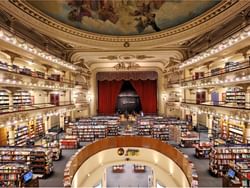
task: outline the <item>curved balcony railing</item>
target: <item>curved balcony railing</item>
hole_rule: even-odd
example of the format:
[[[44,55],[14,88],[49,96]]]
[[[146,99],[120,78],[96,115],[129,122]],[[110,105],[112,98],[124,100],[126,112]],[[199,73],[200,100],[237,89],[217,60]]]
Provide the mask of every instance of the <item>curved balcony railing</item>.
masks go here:
[[[214,101],[206,100],[208,101],[194,100],[182,100],[181,103],[184,104],[198,105],[207,106],[219,107],[228,108],[239,109],[246,110],[250,110],[250,103],[248,102],[232,102],[218,101]]]
[[[47,81],[51,81],[53,82],[67,84],[71,87],[75,87],[73,86],[78,85],[84,86],[87,85],[82,82],[69,80],[64,78],[61,78],[53,77],[53,75],[50,75],[42,72],[36,71],[31,71],[31,70],[26,68],[22,69],[15,65],[9,65],[6,63],[2,63],[0,60],[0,71],[8,72],[9,73],[21,75],[25,76],[39,79]]]
[[[67,101],[65,102],[61,102],[57,105],[58,104],[46,103],[29,104],[15,105],[5,105],[0,107],[0,115],[7,114],[15,113],[18,112],[22,112],[35,110],[39,110],[52,108],[59,107],[65,107],[70,106],[75,104],[72,103]]]
[[[66,166],[67,167],[64,172],[64,187],[71,187],[73,179],[78,170],[83,164],[87,160],[92,156],[97,153],[108,149],[124,147],[138,147],[150,149],[157,151],[166,156],[176,163],[181,169],[186,176],[190,186],[191,186],[194,179],[192,175],[194,171],[190,161],[177,149],[168,144],[163,143],[163,142],[153,138],[144,137],[136,136],[119,136],[115,137],[108,137],[95,142],[79,150],[71,159]]]
[[[224,68],[222,68],[219,70],[213,72],[209,71],[211,72],[206,72],[205,71],[204,76],[197,78],[196,78],[192,76],[186,78],[182,80],[180,80],[180,84],[181,83],[183,84],[187,82],[200,80],[208,78],[216,77],[218,76],[227,74],[243,70],[250,68],[250,62],[242,62],[244,63],[240,63],[236,66],[228,66]]]

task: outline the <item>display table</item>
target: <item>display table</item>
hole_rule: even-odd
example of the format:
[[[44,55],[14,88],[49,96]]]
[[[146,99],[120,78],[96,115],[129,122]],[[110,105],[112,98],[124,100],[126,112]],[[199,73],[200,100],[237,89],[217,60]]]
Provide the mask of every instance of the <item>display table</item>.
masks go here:
[[[61,149],[77,149],[79,146],[79,142],[77,137],[75,136],[65,136],[64,138],[60,139],[60,143]]]
[[[120,173],[124,172],[124,165],[114,165],[112,168],[112,172],[115,173]]]
[[[198,158],[203,159],[201,158],[205,159],[209,158],[209,153],[211,152],[212,144],[209,142],[201,142],[203,143],[196,144],[194,145],[195,149],[195,156]]]
[[[144,173],[146,171],[146,167],[143,165],[134,165],[134,172],[137,173]]]
[[[200,139],[199,140],[199,135],[195,132],[188,132],[186,133],[182,136],[180,138],[180,146],[183,147],[192,147],[195,145],[193,144],[198,144]]]

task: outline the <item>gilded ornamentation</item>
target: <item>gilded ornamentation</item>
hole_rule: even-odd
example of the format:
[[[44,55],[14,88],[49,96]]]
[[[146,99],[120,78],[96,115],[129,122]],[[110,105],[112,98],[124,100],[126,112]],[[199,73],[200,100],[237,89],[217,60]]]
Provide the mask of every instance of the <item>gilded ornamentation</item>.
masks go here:
[[[113,67],[117,70],[135,70],[139,68],[140,66],[140,65],[134,62],[120,62]]]
[[[81,37],[87,39],[100,41],[115,42],[137,42],[150,41],[160,39],[178,34],[188,30],[206,22],[217,16],[225,11],[237,3],[238,3],[238,0],[224,1],[217,6],[211,11],[207,12],[204,16],[200,16],[194,19],[191,24],[189,23],[183,24],[174,28],[166,30],[145,35],[128,36],[124,37],[124,36],[117,37],[106,35],[95,33],[85,32],[68,26],[43,14],[39,11],[34,10],[34,8],[24,1],[18,0],[12,0],[8,1],[18,9],[21,10],[32,17],[32,18],[44,23],[52,28],[57,29],[71,35]]]

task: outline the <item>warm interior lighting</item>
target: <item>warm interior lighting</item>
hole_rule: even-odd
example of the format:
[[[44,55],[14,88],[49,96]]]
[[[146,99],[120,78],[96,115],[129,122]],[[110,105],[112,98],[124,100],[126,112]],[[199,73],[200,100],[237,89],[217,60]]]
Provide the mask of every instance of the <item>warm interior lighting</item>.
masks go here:
[[[32,53],[37,56],[39,56],[47,61],[54,63],[72,70],[76,70],[81,68],[77,66],[63,60],[48,53],[38,48],[33,46],[25,41],[24,41],[16,36],[15,36],[10,33],[6,31],[1,28],[0,31],[0,40],[2,40],[11,44],[19,48],[21,48],[30,53]]]
[[[190,65],[195,64],[204,59],[215,54],[232,46],[250,37],[250,26],[248,26],[242,30],[238,32],[232,36],[224,40],[211,48],[210,48],[203,52],[183,62],[179,67],[181,69]]]

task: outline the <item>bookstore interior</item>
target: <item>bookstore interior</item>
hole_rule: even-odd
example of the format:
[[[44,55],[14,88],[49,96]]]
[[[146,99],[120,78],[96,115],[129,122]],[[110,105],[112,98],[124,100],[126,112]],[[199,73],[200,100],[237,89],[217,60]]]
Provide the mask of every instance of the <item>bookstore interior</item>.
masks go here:
[[[25,0],[1,0],[0,6],[0,187],[159,187],[250,187],[250,23],[250,1],[238,0],[192,0],[188,1],[180,0],[63,0],[59,1]]]

